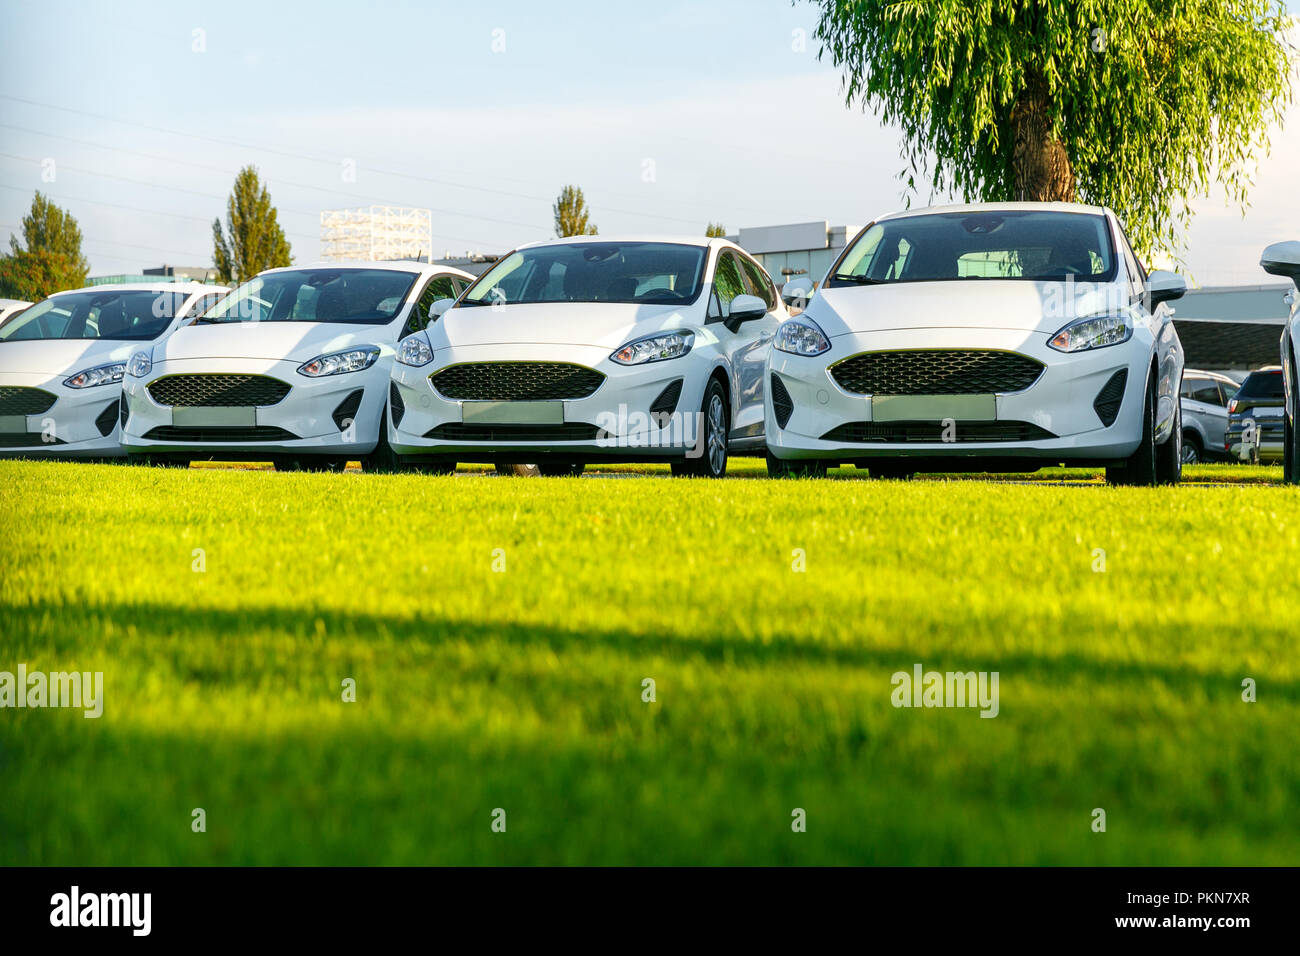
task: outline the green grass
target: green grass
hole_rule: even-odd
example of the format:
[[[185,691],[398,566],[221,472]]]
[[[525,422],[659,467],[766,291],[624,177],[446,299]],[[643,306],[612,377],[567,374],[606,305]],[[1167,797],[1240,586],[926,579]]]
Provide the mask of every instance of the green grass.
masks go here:
[[[99,721],[65,710],[0,710],[0,864],[582,863],[1293,864],[1300,854],[1294,729],[1300,722],[1300,491],[1275,485],[1278,470],[1208,465],[1187,474],[1210,487],[1105,488],[1095,471],[1044,473],[1042,480],[865,482],[846,469],[827,481],[757,481],[762,466],[736,462],[741,481],[679,481],[656,477],[509,480],[475,474],[375,476],[0,462],[0,669],[104,671],[106,706]],[[927,669],[999,671],[1001,711],[894,709],[889,675],[921,662]],[[1242,678],[1258,681],[1258,702],[1241,701]],[[194,807],[207,811],[207,833],[190,832]],[[807,810],[807,833],[791,832],[792,809]],[[341,702],[340,682],[355,678],[358,702]],[[641,702],[642,679],[657,681],[657,703]],[[1107,810],[1107,833],[1090,830],[1095,807]],[[507,832],[491,832],[491,812],[506,809]],[[807,572],[791,571],[795,548],[806,551]],[[206,572],[191,570],[195,548],[205,551]],[[1096,548],[1105,549],[1106,572],[1093,572]],[[494,549],[504,549],[505,573],[493,572]]]

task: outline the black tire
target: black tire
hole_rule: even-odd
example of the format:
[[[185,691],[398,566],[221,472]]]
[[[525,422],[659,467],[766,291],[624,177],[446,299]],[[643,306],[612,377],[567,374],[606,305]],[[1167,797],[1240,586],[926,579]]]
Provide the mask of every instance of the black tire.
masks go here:
[[[281,457],[273,460],[275,470],[283,472],[305,472],[342,473],[346,468],[348,459],[329,456],[303,456],[299,457]]]
[[[730,412],[724,387],[715,379],[711,379],[706,388],[701,408],[702,422],[702,432],[700,436],[703,452],[699,457],[672,463],[671,469],[674,476],[720,478],[725,477],[728,458],[728,442],[730,430]]]
[[[795,478],[821,478],[826,476],[828,468],[824,461],[816,460],[785,460],[777,458],[769,450],[766,455],[767,469],[769,477],[778,479]]]
[[[884,462],[876,463],[872,462],[868,467],[871,478],[886,480],[911,480],[917,472],[905,464],[894,462]]]
[[[390,446],[387,434],[389,415],[386,404],[379,421],[379,438],[375,449],[368,455],[362,458],[360,463],[363,472],[370,473],[392,473],[400,470],[400,463],[399,458]]]
[[[556,463],[543,463],[538,466],[541,475],[545,477],[573,477],[580,476],[585,470],[586,465],[582,463],[568,462],[558,462]]]
[[[496,463],[495,470],[498,475],[509,477],[536,477],[542,474],[540,467],[535,464],[510,464]]]
[[[1181,411],[1181,404],[1175,398],[1174,407],[1174,415],[1170,434],[1163,443],[1156,447],[1156,475],[1157,483],[1163,485],[1176,485],[1181,481],[1183,464],[1182,455],[1182,441],[1183,437]]]
[[[1154,486],[1157,482],[1157,449],[1154,438],[1155,420],[1155,377],[1149,372],[1143,411],[1143,429],[1140,443],[1133,453],[1120,464],[1107,466],[1106,479],[1109,484],[1123,486]]]
[[[1199,436],[1193,432],[1188,432],[1183,434],[1182,447],[1182,460],[1184,465],[1193,465],[1198,464],[1205,460],[1205,456]]]

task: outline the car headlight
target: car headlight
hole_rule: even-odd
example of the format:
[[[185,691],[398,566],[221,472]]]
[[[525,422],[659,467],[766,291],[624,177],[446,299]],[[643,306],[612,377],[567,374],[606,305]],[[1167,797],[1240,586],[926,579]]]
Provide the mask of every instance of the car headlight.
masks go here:
[[[150,353],[144,351],[140,351],[133,354],[126,364],[125,372],[133,378],[142,378],[146,376],[151,372],[152,366],[152,362]]]
[[[396,355],[396,362],[410,366],[419,367],[429,364],[433,359],[433,351],[423,333],[417,333],[407,337],[399,343]]]
[[[1130,339],[1133,331],[1132,326],[1126,316],[1115,314],[1088,317],[1074,322],[1064,327],[1049,339],[1048,346],[1060,352],[1070,353],[1100,348],[1120,344]]]
[[[78,389],[110,384],[121,383],[127,366],[123,363],[116,363],[85,369],[64,380],[64,385],[71,388]]]
[[[302,364],[297,371],[306,377],[320,377],[361,371],[372,366],[380,355],[380,349],[376,346],[363,346],[361,347],[320,355]]]
[[[828,351],[831,346],[829,340],[822,330],[811,320],[801,317],[787,319],[778,326],[772,345],[780,351],[802,356],[814,356]]]
[[[623,365],[636,365],[679,358],[689,353],[693,347],[694,333],[687,330],[678,330],[644,337],[626,343],[609,357],[614,361]]]

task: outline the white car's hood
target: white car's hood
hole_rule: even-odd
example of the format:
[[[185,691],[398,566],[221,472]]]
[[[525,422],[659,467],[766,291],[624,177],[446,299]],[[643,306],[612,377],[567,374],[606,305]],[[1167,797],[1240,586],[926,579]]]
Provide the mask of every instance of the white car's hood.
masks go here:
[[[625,303],[529,303],[499,306],[460,306],[447,311],[428,331],[436,349],[439,339],[454,347],[499,344],[546,344],[599,346],[614,350],[631,339],[669,329],[688,325],[687,310],[675,305],[641,305]]]
[[[1051,335],[1077,317],[1095,314],[1115,305],[1115,284],[1064,283],[1052,281],[972,280],[892,283],[853,287],[830,287],[818,291],[805,313],[817,322],[828,336],[874,331],[919,328],[983,328],[1038,332]]]
[[[393,343],[393,325],[369,325],[303,322],[250,322],[196,323],[178,330],[157,345],[153,358],[155,362],[219,358],[239,358],[304,361],[321,354],[367,344],[381,345]]]
[[[0,371],[52,375],[65,374],[70,375],[95,366],[126,361],[134,352],[151,347],[149,342],[89,339],[52,339],[42,340],[0,342]]]

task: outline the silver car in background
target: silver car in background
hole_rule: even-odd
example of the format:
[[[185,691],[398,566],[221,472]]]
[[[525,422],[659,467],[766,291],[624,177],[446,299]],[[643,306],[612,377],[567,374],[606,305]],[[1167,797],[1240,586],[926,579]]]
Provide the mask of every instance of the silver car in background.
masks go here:
[[[1240,384],[1225,375],[1194,369],[1185,369],[1180,392],[1181,399],[1183,436],[1182,459],[1185,465],[1210,460],[1226,460],[1230,457],[1225,453],[1225,438],[1228,419],[1227,405],[1240,389]]]

